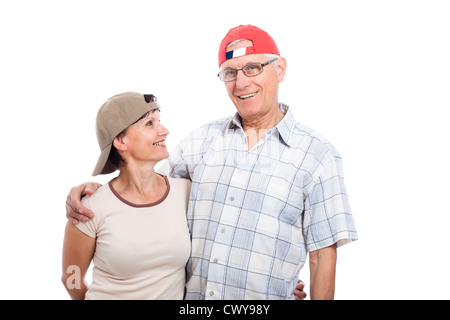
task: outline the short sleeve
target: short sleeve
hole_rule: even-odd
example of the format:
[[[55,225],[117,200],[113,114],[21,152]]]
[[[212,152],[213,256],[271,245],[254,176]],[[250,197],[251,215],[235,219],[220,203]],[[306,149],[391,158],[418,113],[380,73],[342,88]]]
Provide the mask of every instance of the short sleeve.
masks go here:
[[[324,248],[335,244],[339,247],[358,238],[344,182],[342,168],[342,160],[340,157],[332,156],[323,167],[320,173],[314,180],[314,185],[310,192],[305,199],[305,208],[303,226],[308,252]]]
[[[158,171],[159,172],[164,175],[169,176],[173,178],[181,178],[190,179],[188,168],[184,161],[182,143],[183,145],[184,141],[176,146],[170,153],[169,159],[164,162],[164,163]]]
[[[98,224],[98,218],[96,215],[95,217],[86,222],[84,222],[80,221],[76,226],[78,229],[87,235],[92,238],[96,238],[97,236]],[[93,208],[91,204],[90,198],[91,197],[87,196],[81,200],[82,205],[89,209],[93,210],[95,213],[95,208]]]

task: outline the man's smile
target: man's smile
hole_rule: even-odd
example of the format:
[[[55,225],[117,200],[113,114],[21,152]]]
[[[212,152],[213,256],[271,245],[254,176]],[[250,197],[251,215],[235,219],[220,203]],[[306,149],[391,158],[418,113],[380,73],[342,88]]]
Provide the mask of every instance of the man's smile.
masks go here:
[[[259,92],[254,92],[256,93],[246,94],[248,95],[243,95],[237,96],[240,98],[238,99],[245,100],[253,97]]]

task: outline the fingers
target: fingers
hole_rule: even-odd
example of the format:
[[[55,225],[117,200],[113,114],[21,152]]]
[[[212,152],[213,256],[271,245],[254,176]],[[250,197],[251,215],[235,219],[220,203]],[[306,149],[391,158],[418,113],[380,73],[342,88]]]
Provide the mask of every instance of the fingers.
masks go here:
[[[70,202],[66,202],[66,216],[70,222],[71,221],[73,224],[77,224],[80,221],[84,222],[89,221],[90,218],[93,217],[93,213],[89,210],[81,206],[84,210],[80,208],[73,207]]]
[[[307,297],[306,293],[305,293],[302,291],[294,290],[294,294],[295,300],[303,300]]]
[[[66,216],[71,223],[76,224],[80,221],[88,221],[89,219],[94,217],[94,213],[90,210],[84,207],[81,203],[81,196],[88,194],[92,194],[95,190],[95,188],[89,188],[86,190],[86,185],[82,185],[77,187],[72,188],[66,200]]]
[[[294,291],[294,295],[296,300],[304,300],[307,296],[307,295],[303,290],[305,285],[303,281],[299,280]]]
[[[102,185],[97,183],[91,182],[89,182],[85,184],[83,189],[82,190],[82,195],[90,195],[94,194],[94,193],[98,188],[102,186]]]
[[[73,218],[66,213],[66,217],[69,221],[71,223],[74,225],[77,225],[79,222],[79,220],[78,220],[74,218]]]
[[[89,220],[89,212],[87,214],[87,216],[85,211],[90,211],[90,210],[86,209],[86,207],[84,212],[82,208],[84,208],[80,203],[78,206],[73,203],[77,201],[72,201],[72,202],[68,199],[66,202],[66,216],[70,222],[71,221],[73,224],[77,224],[80,220],[81,221],[85,222]]]
[[[303,281],[302,280],[298,280],[298,282],[296,286],[296,289],[300,291],[303,291],[305,285]]]

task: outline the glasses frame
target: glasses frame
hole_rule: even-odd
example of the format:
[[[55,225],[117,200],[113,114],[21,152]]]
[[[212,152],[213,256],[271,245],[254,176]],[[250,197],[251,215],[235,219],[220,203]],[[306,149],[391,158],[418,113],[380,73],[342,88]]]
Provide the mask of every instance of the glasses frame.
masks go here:
[[[248,77],[253,77],[259,75],[264,72],[264,67],[269,64],[277,60],[278,60],[278,58],[274,58],[264,63],[257,62],[253,63],[247,65],[242,68],[238,69],[229,69],[221,70],[217,75],[221,81],[225,82],[229,82],[234,81],[237,79],[238,72],[241,71]],[[247,68],[253,65],[261,65],[262,69],[262,70],[260,73],[251,75],[248,75],[244,69]],[[230,80],[226,80],[222,79],[221,74],[225,71],[235,71],[235,78],[234,78]]]

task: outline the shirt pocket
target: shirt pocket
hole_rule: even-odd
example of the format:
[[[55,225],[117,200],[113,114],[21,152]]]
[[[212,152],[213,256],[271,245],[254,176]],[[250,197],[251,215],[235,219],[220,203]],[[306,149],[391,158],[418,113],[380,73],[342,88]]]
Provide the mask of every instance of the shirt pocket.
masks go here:
[[[281,222],[299,227],[301,227],[304,199],[303,191],[302,189],[291,184],[283,179],[274,177],[271,180],[267,188],[262,209],[262,213],[270,215],[277,218]]]

